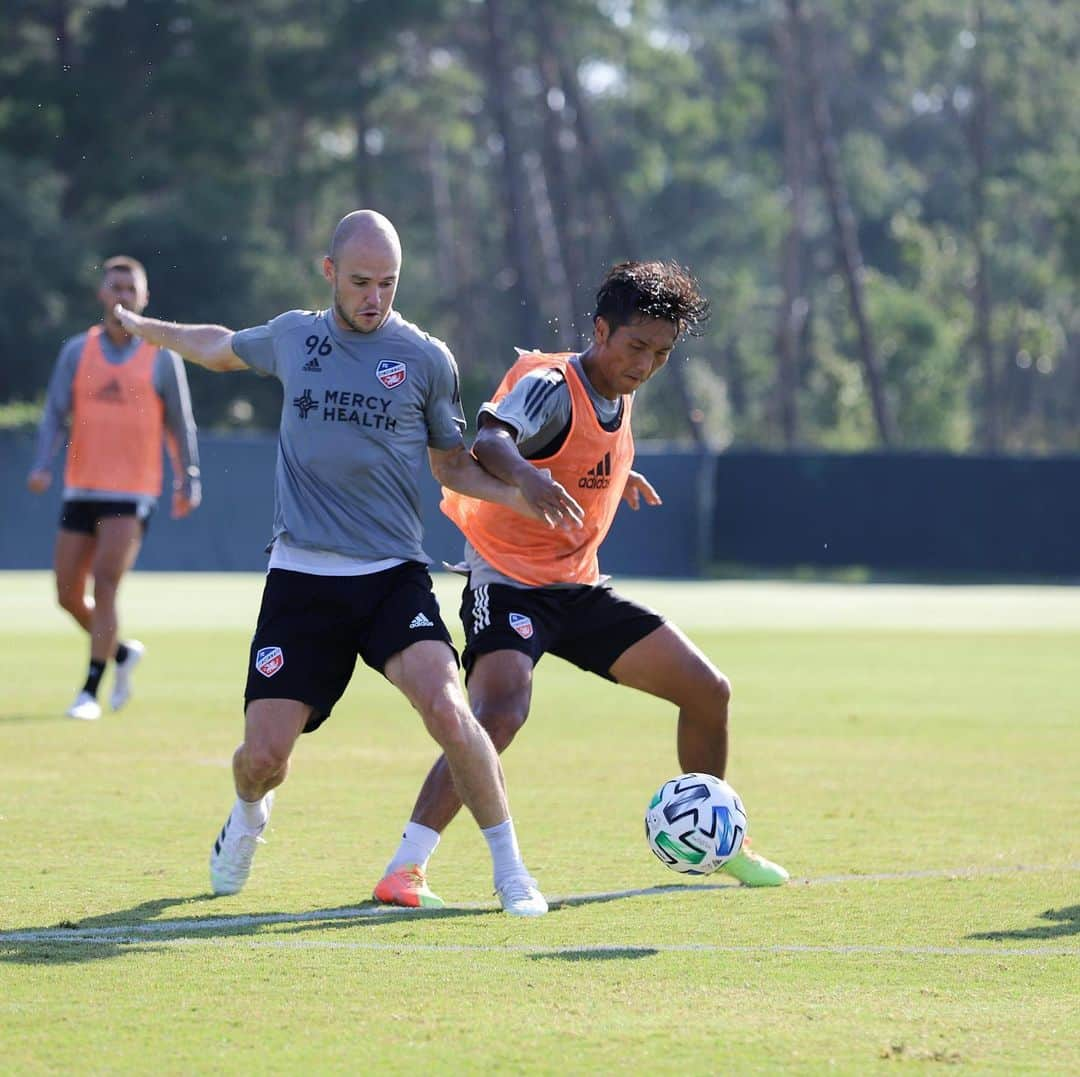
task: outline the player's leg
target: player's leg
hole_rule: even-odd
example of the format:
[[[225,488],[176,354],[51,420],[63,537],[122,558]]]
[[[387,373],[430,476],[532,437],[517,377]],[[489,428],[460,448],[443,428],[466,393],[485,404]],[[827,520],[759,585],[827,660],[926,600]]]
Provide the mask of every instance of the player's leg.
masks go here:
[[[253,699],[246,708],[244,741],[236,750],[233,757],[233,774],[238,797],[245,802],[256,802],[283,783],[287,777],[292,753],[296,742],[312,715],[314,708],[306,703],[287,699]]]
[[[444,753],[435,762],[424,781],[398,847],[373,895],[378,901],[415,907],[440,907],[443,901],[428,888],[426,873],[428,861],[438,845],[442,833],[463,806]],[[477,657],[468,678],[469,703],[473,713],[488,733],[497,751],[503,752],[527,717],[531,695],[532,663],[530,658],[515,651],[500,650]]]
[[[90,633],[93,601],[88,595],[87,588],[97,540],[92,532],[69,530],[62,527],[58,532],[54,552],[54,573],[58,605],[69,614],[84,631]]]
[[[145,647],[138,639],[123,640],[119,634],[119,616],[117,611],[117,631],[111,653],[114,659],[114,671],[113,684],[109,702],[112,711],[119,711],[127,704],[132,694],[132,678],[145,653]],[[119,516],[103,519],[99,528],[118,519],[134,518],[137,522],[137,530],[134,540],[127,545],[126,562],[121,565],[120,578],[133,567],[145,536],[152,508],[149,504],[128,503],[116,507],[122,509]],[[118,554],[122,548],[122,540],[117,540]],[[114,593],[113,605],[116,609],[116,598]],[[124,533],[129,532],[130,528],[123,528]]]
[[[143,523],[132,511],[132,515],[104,516],[98,521],[96,546],[91,571],[94,581],[94,605],[91,618],[91,660],[106,663],[117,649],[118,631],[117,596],[123,576],[134,564],[142,543]]]
[[[504,752],[527,718],[531,699],[533,664],[529,657],[516,651],[500,650],[478,656],[468,678],[469,704],[474,715],[487,732],[497,752]],[[436,761],[423,784],[410,820],[441,834],[462,807],[445,755]]]
[[[421,640],[390,657],[383,670],[387,678],[398,687],[421,716],[429,733],[442,748],[450,775],[462,802],[469,808],[487,840],[493,861],[494,883],[504,909],[513,915],[534,916],[547,912],[547,904],[523,863],[510,815],[501,765],[491,739],[467,706],[459,684],[457,666],[450,646],[438,640]]]
[[[211,884],[216,894],[235,894],[245,883],[273,803],[275,789],[285,780],[298,736],[316,729],[329,715],[346,688],[356,663],[355,647],[342,627],[340,607],[349,597],[339,598],[340,580],[272,569],[266,577],[257,626],[250,646],[246,685],[244,739],[232,757],[236,797],[232,810],[212,848],[210,862]]]
[[[531,692],[532,667],[543,652],[538,631],[534,632],[531,619],[523,613],[530,594],[520,589],[500,586],[465,586],[460,611],[467,644],[463,659],[467,674],[472,712],[489,733],[498,752],[505,748],[527,716]],[[395,853],[373,894],[377,901],[408,906],[437,906],[443,903],[426,885],[427,862],[439,844],[441,833],[461,808],[462,800],[455,785],[447,759],[443,754],[435,763],[424,782]]]
[[[110,657],[117,653],[118,616],[116,606],[117,594],[122,577],[134,562],[141,544],[142,524],[135,518],[133,504],[130,515],[100,517],[96,523],[90,572],[94,582],[94,600],[85,603],[89,616],[89,630],[91,639],[89,667],[86,680],[78,697],[67,713],[72,717],[87,719],[100,717],[101,710],[97,698],[100,682]],[[66,581],[71,606],[77,610],[76,591],[79,585],[77,580]]]
[[[679,764],[684,772],[702,772],[724,777],[728,748],[728,716],[731,691],[728,681],[700,650],[674,625],[666,623],[627,649],[611,666],[610,674],[618,682],[672,702],[679,708],[677,746]],[[758,887],[782,885],[789,877],[787,870],[756,853],[746,838],[740,852],[720,869],[747,885]]]
[[[211,851],[210,872],[212,890],[217,894],[233,894],[241,889],[249,876],[254,855],[269,818],[275,790],[287,777],[291,755],[297,740],[311,718],[314,707],[296,700],[265,698],[251,700],[246,708],[244,740],[233,755],[233,772],[237,798]]]
[[[54,549],[54,574],[58,604],[89,634],[94,602],[87,596],[87,586],[96,546],[96,538],[91,530],[75,530],[64,526],[62,521]],[[91,662],[85,681],[66,712],[68,717],[84,720],[100,719],[101,709],[96,697],[101,669]],[[65,522],[69,511],[65,506]],[[78,521],[73,521],[72,527],[78,526]]]
[[[490,739],[468,708],[460,688],[456,663],[450,647],[433,640],[421,640],[393,656],[386,664],[384,673],[420,714],[429,733],[442,749],[452,778],[461,798],[482,828],[498,825],[510,817],[501,767]]]
[[[728,713],[731,691],[728,680],[682,632],[652,611],[600,586],[581,596],[572,634],[551,649],[583,668],[673,703],[678,707],[677,754],[683,771],[700,771],[722,777],[726,768],[728,741]],[[789,876],[783,868],[751,852],[745,842],[743,850],[722,869],[751,886],[766,886],[782,884]]]
[[[728,719],[731,690],[728,680],[690,640],[673,624],[666,622],[626,649],[610,667],[610,675],[619,683],[667,700],[678,707],[677,752],[679,764],[685,772],[709,773],[722,778],[726,768],[728,749]]]

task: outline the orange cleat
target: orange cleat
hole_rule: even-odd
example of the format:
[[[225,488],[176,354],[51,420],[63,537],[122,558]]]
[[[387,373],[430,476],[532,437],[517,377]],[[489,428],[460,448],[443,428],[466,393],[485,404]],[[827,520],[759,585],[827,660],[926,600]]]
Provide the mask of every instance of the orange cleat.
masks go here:
[[[380,903],[412,908],[440,908],[444,906],[444,901],[429,889],[424,871],[418,864],[409,864],[387,873],[374,889],[373,898]]]

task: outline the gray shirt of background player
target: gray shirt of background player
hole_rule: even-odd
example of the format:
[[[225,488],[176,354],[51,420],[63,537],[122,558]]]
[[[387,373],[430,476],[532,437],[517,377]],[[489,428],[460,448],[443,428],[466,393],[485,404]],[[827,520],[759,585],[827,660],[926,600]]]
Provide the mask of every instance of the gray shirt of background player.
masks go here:
[[[275,512],[272,541],[285,534],[292,545],[373,561],[392,557],[430,563],[422,547],[419,479],[427,465],[427,448],[446,450],[462,444],[465,421],[461,405],[456,364],[448,347],[393,312],[379,329],[365,334],[340,329],[330,312],[290,311],[261,326],[243,330],[233,336],[232,351],[252,368],[278,378],[284,387],[275,482]]]
[[[164,404],[164,422],[178,449],[183,495],[190,498],[199,483],[199,463],[196,426],[193,415],[188,384],[182,361],[175,352],[162,348],[157,351],[152,372],[153,386]],[[81,333],[69,339],[62,347],[50,378],[34,456],[33,470],[47,470],[64,439],[66,423],[72,408],[74,378],[88,333]],[[100,338],[102,353],[107,363],[121,365],[133,357],[141,342],[134,338],[126,346],[117,346],[108,335],[103,333]],[[128,500],[133,496],[129,493],[66,487],[63,495],[66,500]]]
[[[479,409],[478,424],[482,426],[486,415],[512,426],[516,432],[515,443],[525,459],[533,459],[550,445],[569,423],[572,413],[572,401],[569,387],[562,372],[555,368],[537,368],[522,377],[508,394],[497,403],[487,402]],[[502,574],[481,557],[472,545],[466,541],[464,563],[469,573],[471,588],[494,583],[525,589],[528,585]],[[594,389],[585,372],[579,355],[570,359],[588,394],[598,421],[605,426],[613,425],[621,413],[622,399],[610,400],[602,396]],[[574,587],[580,584],[555,584],[551,587]]]

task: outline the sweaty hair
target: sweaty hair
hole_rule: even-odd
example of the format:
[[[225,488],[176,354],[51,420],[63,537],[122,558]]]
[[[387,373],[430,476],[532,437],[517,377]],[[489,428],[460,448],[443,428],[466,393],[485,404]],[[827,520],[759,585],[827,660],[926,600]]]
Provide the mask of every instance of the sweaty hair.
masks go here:
[[[107,259],[102,266],[102,279],[112,270],[121,270],[131,273],[137,282],[141,282],[144,288],[147,284],[147,273],[143,264],[130,256],[120,255]]]
[[[614,266],[608,273],[597,294],[594,318],[603,318],[612,332],[641,318],[657,318],[676,323],[680,337],[684,332],[694,336],[701,335],[701,327],[709,316],[709,302],[700,294],[698,283],[689,270],[674,262],[639,262],[627,261]]]

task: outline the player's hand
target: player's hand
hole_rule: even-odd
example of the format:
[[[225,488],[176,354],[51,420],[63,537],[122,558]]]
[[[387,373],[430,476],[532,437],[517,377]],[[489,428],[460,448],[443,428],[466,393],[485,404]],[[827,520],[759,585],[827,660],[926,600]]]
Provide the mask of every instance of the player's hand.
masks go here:
[[[52,481],[52,476],[51,471],[45,470],[34,470],[29,473],[27,480],[27,486],[30,491],[36,494],[44,493],[50,486]]]
[[[623,490],[622,498],[634,512],[640,508],[642,498],[647,505],[656,506],[662,504],[662,500],[655,489],[642,474],[631,470]]]
[[[121,304],[117,303],[113,309],[113,313],[126,332],[133,335],[139,335],[140,327],[144,319],[139,315],[124,308]]]
[[[550,470],[530,467],[529,472],[519,484],[519,490],[533,514],[553,528],[572,530],[580,528],[584,522],[584,510],[562,485],[552,478]]]
[[[201,493],[194,493],[189,497],[179,490],[173,492],[172,498],[171,515],[172,519],[180,519],[185,517],[197,508],[201,502]]]

